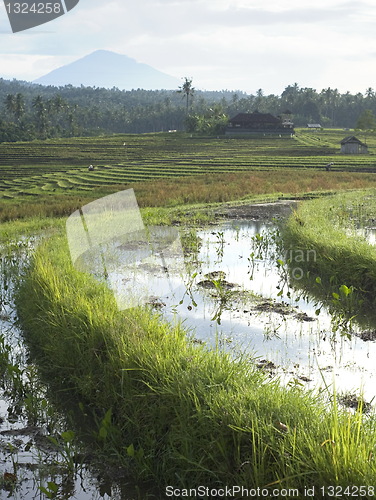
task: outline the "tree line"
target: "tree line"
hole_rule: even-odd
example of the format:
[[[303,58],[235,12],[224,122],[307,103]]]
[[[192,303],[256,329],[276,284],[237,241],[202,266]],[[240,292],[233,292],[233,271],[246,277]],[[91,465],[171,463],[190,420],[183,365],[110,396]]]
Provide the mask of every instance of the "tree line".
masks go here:
[[[287,86],[280,95],[265,95],[262,89],[258,89],[253,95],[240,91],[202,91],[194,89],[191,79],[185,78],[183,85],[177,90],[149,90],[137,89],[130,91],[121,90],[115,87],[111,89],[67,85],[59,87],[45,86],[18,81],[0,79],[0,142],[79,136],[92,136],[113,133],[142,133],[172,130],[182,130],[195,131],[206,134],[217,134],[224,130],[229,118],[241,112],[246,113],[256,111],[278,115],[288,110],[292,115],[292,119],[296,126],[305,126],[309,123],[319,123],[324,127],[354,128],[360,115],[367,110],[376,115],[376,92],[370,87],[363,93],[352,94],[348,92],[342,94],[336,89],[329,88],[318,91],[312,88],[300,88],[297,83]]]

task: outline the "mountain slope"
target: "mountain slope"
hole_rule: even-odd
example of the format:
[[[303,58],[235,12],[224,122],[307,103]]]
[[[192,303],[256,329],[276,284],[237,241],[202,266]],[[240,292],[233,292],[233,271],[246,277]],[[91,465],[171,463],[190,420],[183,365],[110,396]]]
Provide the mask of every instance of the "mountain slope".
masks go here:
[[[108,88],[117,87],[123,90],[130,90],[140,88],[147,90],[162,89],[176,89],[181,83],[178,79],[159,71],[148,65],[140,63],[129,57],[105,50],[98,50],[69,64],[56,69],[34,81],[36,83],[44,85],[63,86],[69,84],[76,86],[92,86]]]

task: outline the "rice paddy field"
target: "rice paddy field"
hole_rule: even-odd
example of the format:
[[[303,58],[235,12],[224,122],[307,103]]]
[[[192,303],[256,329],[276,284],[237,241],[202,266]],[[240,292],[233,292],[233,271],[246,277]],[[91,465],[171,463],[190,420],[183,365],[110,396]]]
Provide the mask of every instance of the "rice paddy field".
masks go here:
[[[232,200],[275,197],[286,195],[296,197],[305,193],[371,187],[374,182],[376,137],[368,136],[369,155],[344,155],[340,153],[340,140],[355,133],[347,130],[308,131],[298,129],[295,137],[221,138],[197,137],[181,133],[167,133],[136,135],[117,135],[89,138],[58,139],[25,143],[0,143],[0,221],[31,216],[67,216],[82,203],[133,186],[140,207],[171,207],[183,204],[230,202]],[[333,163],[331,173],[326,172],[325,165]],[[92,163],[94,171],[87,170]]]
[[[372,151],[376,144],[376,137],[369,141],[370,154],[357,156],[340,154],[339,141],[351,132],[340,130],[316,132],[300,130],[294,138],[259,138],[255,139],[239,138],[197,138],[178,133],[134,135],[118,135],[94,138],[81,138],[24,143],[1,143],[0,148],[0,195],[2,199],[11,199],[20,195],[38,196],[58,192],[67,192],[71,190],[86,191],[100,187],[146,181],[162,178],[166,179],[204,174],[222,174],[285,168],[304,169],[324,169],[325,165],[334,161],[333,171],[376,172],[376,158]],[[94,164],[95,170],[91,172],[87,171],[88,164]]]
[[[342,155],[339,142],[348,135],[362,136],[349,130],[297,131],[296,137],[212,138],[179,133],[120,135],[0,144],[0,375],[0,494],[16,500],[55,498],[126,500],[205,497],[198,485],[205,485],[207,498],[225,498],[223,486],[234,486],[229,497],[309,498],[376,498],[376,445],[373,376],[374,325],[352,329],[359,305],[356,292],[369,286],[374,310],[374,252],[365,241],[362,269],[358,268],[359,244],[348,236],[360,230],[376,238],[375,212],[376,136],[368,136],[369,155]],[[182,258],[187,268],[183,290],[173,297],[170,319],[162,294],[139,306],[119,311],[105,271],[104,280],[74,268],[70,255],[65,223],[71,213],[88,202],[133,187],[145,224],[173,224],[182,241]],[[340,393],[332,383],[345,369],[350,382],[367,379],[367,392]],[[174,280],[163,259],[160,267],[142,261],[139,267],[160,283],[166,274]],[[310,291],[295,274],[296,268],[326,291],[308,298]],[[235,347],[242,336],[252,343],[258,339],[263,354]],[[353,365],[362,365],[361,359],[370,362],[369,372],[354,375]],[[280,229],[288,216],[284,254]],[[119,239],[121,252],[134,252],[134,247]],[[280,200],[272,205],[252,202]],[[360,273],[367,280],[352,281]],[[337,272],[336,259],[345,265]],[[112,256],[102,253],[101,262]],[[341,361],[345,352],[350,361]],[[304,366],[302,351],[308,356]]]

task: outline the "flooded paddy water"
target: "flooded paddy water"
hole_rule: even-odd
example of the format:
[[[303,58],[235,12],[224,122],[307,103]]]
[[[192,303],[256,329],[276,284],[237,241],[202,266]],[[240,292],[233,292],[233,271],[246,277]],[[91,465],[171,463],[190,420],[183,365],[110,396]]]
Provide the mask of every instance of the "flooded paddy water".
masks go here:
[[[376,394],[375,383],[376,370],[374,360],[376,353],[375,341],[365,341],[353,334],[350,339],[333,330],[332,318],[325,306],[319,306],[314,298],[302,297],[302,291],[289,288],[283,267],[277,263],[284,258],[270,242],[276,229],[273,223],[266,224],[254,221],[234,220],[224,223],[221,228],[200,231],[196,234],[202,243],[197,256],[197,275],[188,295],[180,291],[184,298],[177,306],[166,300],[165,313],[171,319],[176,311],[178,318],[184,318],[186,325],[192,327],[194,338],[214,345],[224,345],[235,353],[247,353],[258,358],[260,365],[290,384],[300,383],[310,388],[326,387],[330,391],[363,393],[366,400],[371,401]],[[218,291],[209,281],[222,275],[224,291]],[[269,238],[267,256],[258,254],[258,250]],[[221,293],[227,294],[226,302],[221,301]],[[295,268],[296,277],[301,272],[300,268]],[[175,300],[180,298],[177,292]]]
[[[328,305],[289,285],[291,274],[296,285],[305,272],[299,266],[299,258],[307,260],[316,258],[313,251],[301,249],[280,250],[277,243],[279,231],[273,216],[281,217],[281,210],[270,211],[270,206],[266,206],[267,217],[259,205],[254,211],[241,210],[233,213],[233,218],[218,226],[200,230],[191,236],[193,249],[187,251],[185,284],[174,289],[173,293],[154,299],[155,304],[170,321],[183,320],[195,342],[204,342],[214,348],[222,347],[237,355],[248,355],[256,360],[258,366],[289,385],[299,384],[308,388],[327,392],[330,398],[334,393],[343,396],[343,401],[357,406],[358,396],[371,403],[376,395],[375,383],[376,371],[375,361],[376,349],[374,329],[366,329],[352,323],[351,334],[338,329],[338,318],[333,318]],[[287,271],[285,263],[293,256],[297,266]],[[367,236],[371,242],[375,236],[374,231],[367,231]],[[286,215],[286,205],[282,204],[282,217]]]
[[[289,271],[294,273],[295,283],[299,282],[300,268],[287,270],[285,263],[291,255],[279,247],[278,221],[291,211],[290,204],[279,204],[272,208],[268,205],[249,208],[227,209],[223,223],[205,228],[185,230],[180,234],[184,251],[184,271],[169,274],[170,289],[155,290],[155,284],[166,271],[150,265],[147,270],[153,277],[153,295],[149,295],[149,304],[170,322],[183,321],[191,342],[204,343],[214,349],[225,349],[235,357],[246,356],[271,377],[279,377],[285,385],[295,385],[326,392],[329,398],[336,392],[348,406],[356,406],[360,395],[370,404],[374,401],[376,369],[374,361],[376,345],[372,335],[366,336],[361,328],[355,326],[349,337],[333,328],[333,318],[325,304],[290,286]],[[132,490],[129,484],[119,483],[90,462],[90,458],[82,453],[74,434],[69,428],[64,413],[56,410],[49,400],[48,388],[42,383],[25,347],[12,297],[13,283],[6,270],[12,266],[20,266],[32,247],[25,245],[18,256],[10,255],[2,258],[2,275],[0,325],[1,351],[0,367],[3,379],[0,400],[0,498],[29,499],[55,498],[59,487],[59,498],[74,498],[80,500],[106,498],[116,499],[147,498]],[[313,254],[303,251],[302,259],[314,258]],[[136,265],[145,266],[145,261],[141,255]],[[375,234],[371,232],[367,235],[371,240]],[[125,279],[119,272],[117,278]]]

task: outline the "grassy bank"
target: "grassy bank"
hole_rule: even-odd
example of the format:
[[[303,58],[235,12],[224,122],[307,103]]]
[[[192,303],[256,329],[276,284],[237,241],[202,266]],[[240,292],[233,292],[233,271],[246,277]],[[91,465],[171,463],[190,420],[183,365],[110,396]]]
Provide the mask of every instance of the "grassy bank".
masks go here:
[[[79,273],[72,268],[65,237],[53,237],[38,248],[32,265],[24,279],[18,295],[18,307],[28,340],[45,376],[61,391],[74,391],[82,409],[94,411],[100,424],[96,434],[98,444],[120,463],[131,468],[140,478],[152,480],[162,491],[168,485],[191,488],[203,485],[214,488],[229,485],[242,485],[248,488],[264,487],[272,493],[274,489],[298,488],[302,496],[305,487],[335,485],[371,485],[376,483],[376,465],[373,459],[376,443],[373,417],[364,418],[360,407],[355,414],[341,412],[335,403],[329,407],[319,398],[304,392],[296,386],[287,390],[258,371],[251,359],[233,359],[221,350],[212,351],[189,340],[183,328],[167,324],[154,312],[145,307],[118,312],[110,291],[88,275]]]
[[[351,306],[351,301],[355,303],[365,311],[373,310],[376,302],[376,249],[374,245],[370,244],[362,233],[366,228],[373,227],[376,214],[376,194],[374,190],[369,190],[350,193],[343,193],[319,199],[302,202],[289,219],[283,230],[284,244],[293,257],[299,258],[299,262],[290,262],[291,267],[298,266],[305,270],[305,278],[303,282],[315,292],[322,295],[326,294],[333,301],[338,301]],[[310,258],[303,258],[310,253]]]

